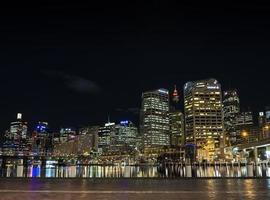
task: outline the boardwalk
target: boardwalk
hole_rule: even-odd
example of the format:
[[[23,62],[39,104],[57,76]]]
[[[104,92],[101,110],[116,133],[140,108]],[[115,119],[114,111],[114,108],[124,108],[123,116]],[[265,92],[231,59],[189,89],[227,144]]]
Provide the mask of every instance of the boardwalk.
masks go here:
[[[270,179],[177,179],[121,179],[97,179],[93,180],[85,179],[7,179],[1,179],[0,184],[0,199],[18,199],[19,195],[20,200],[31,199],[79,199],[110,199],[112,200],[117,199],[124,200],[129,199],[152,200],[150,199],[160,200],[164,199],[168,200],[175,199],[198,199],[202,200],[207,199],[254,199],[258,200],[263,199],[270,199]]]

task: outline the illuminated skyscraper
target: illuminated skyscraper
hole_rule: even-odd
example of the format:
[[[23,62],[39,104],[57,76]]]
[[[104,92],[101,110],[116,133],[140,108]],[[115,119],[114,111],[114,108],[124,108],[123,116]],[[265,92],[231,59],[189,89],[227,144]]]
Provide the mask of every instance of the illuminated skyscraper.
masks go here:
[[[240,111],[240,107],[239,98],[236,90],[228,90],[230,91],[225,91],[223,95],[223,108],[224,124],[224,128],[226,135],[228,138],[231,145],[232,145],[236,144],[237,138],[237,132],[236,128],[237,120],[237,116],[238,116]]]
[[[35,127],[32,138],[33,142],[32,149],[33,153],[39,155],[47,155],[52,152],[52,140],[53,140],[52,136],[49,132],[48,122],[38,122],[36,126]]]
[[[21,154],[28,149],[26,149],[27,133],[27,122],[24,122],[22,119],[22,115],[23,114],[19,113],[17,115],[17,120],[13,122],[11,122],[9,130],[7,130],[5,135],[3,147],[3,151],[4,151],[7,153],[13,154],[17,153]]]
[[[169,94],[168,90],[164,89],[160,89],[151,91],[149,91],[142,94],[141,120],[141,132],[143,135],[144,147],[161,147],[170,145],[169,133],[170,129],[169,124]]]
[[[213,79],[207,79],[193,82],[189,82],[184,85],[184,99],[185,121],[185,125],[186,141],[187,145],[194,145],[196,149],[195,154],[196,158],[200,160],[206,159],[212,161],[219,152],[219,148],[223,137],[223,127],[221,87],[217,80]]]
[[[136,142],[136,138],[138,134],[138,130],[137,128],[131,121],[125,120],[126,121],[121,121],[120,124],[116,125],[115,130],[115,136],[117,143],[121,143],[126,144],[130,146],[135,146]]]
[[[11,138],[12,136],[15,140],[20,139],[25,139],[27,135],[27,123],[22,121],[22,115],[23,114],[19,113],[17,115],[17,121],[13,122],[11,122],[10,127],[10,132]]]
[[[110,150],[116,152],[129,152],[133,151],[136,147],[138,143],[138,129],[131,121],[125,120],[115,126],[115,134],[112,138],[111,141]]]
[[[98,133],[98,146],[99,152],[104,153],[105,153],[109,150],[111,143],[113,136],[114,138],[115,132],[115,123],[110,122],[106,122],[104,126],[99,128]]]

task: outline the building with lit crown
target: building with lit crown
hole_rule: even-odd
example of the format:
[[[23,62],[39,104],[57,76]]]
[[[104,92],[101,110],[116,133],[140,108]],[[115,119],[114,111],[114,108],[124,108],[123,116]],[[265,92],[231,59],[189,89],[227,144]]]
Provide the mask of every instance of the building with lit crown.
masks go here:
[[[223,127],[222,106],[222,102],[221,87],[217,80],[213,79],[204,80],[189,82],[184,85],[184,100],[185,122],[185,127],[186,141],[187,145],[193,145],[196,150],[193,151],[194,155],[193,159],[202,160],[214,160],[220,153],[220,148],[223,144]]]
[[[22,154],[26,151],[28,151],[27,146],[27,122],[24,122],[22,119],[22,115],[23,114],[19,113],[17,115],[17,120],[13,122],[10,123],[10,127],[9,130],[6,131],[3,146],[3,152],[7,154]]]

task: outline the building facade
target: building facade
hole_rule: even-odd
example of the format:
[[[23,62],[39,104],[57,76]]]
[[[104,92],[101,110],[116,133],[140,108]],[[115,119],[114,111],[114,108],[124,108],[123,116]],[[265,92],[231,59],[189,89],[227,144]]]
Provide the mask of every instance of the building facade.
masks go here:
[[[224,92],[223,95],[223,109],[224,125],[224,129],[226,134],[226,138],[228,138],[228,142],[227,145],[233,145],[237,144],[237,126],[236,128],[237,120],[237,116],[239,115],[240,111],[240,106],[239,97],[236,90],[235,89],[233,90],[229,90]]]
[[[12,155],[19,154],[23,154],[29,151],[27,144],[28,135],[27,134],[27,122],[24,122],[22,119],[22,115],[23,114],[19,113],[17,115],[17,120],[13,122],[10,123],[10,127],[9,130],[7,130],[4,137],[3,148],[3,153],[6,154]]]
[[[126,120],[121,122],[115,126],[115,133],[111,143],[110,150],[111,152],[120,153],[126,153],[134,151],[137,147],[138,137],[138,128],[130,121]]]
[[[98,132],[99,128],[97,127],[87,127],[81,129],[79,134],[75,136],[72,140],[69,140],[59,144],[56,144],[54,147],[53,154],[56,156],[64,156],[81,155],[88,156],[92,154],[97,151],[98,143]]]
[[[185,127],[186,141],[187,145],[193,145],[195,149],[194,154],[196,160],[214,160],[220,153],[219,151],[224,139],[223,136],[223,125],[222,106],[222,102],[221,87],[217,80],[213,79],[208,79],[206,80],[197,81],[193,82],[189,82],[184,85],[184,99],[185,121]]]
[[[171,146],[174,147],[180,147],[184,146],[185,142],[184,131],[184,116],[182,112],[176,110],[174,111],[170,111],[169,115],[170,127],[170,136]]]
[[[100,153],[107,153],[109,150],[112,143],[112,138],[114,137],[115,133],[115,128],[116,124],[113,122],[107,122],[109,123],[105,123],[105,125],[99,128],[98,133],[98,148]]]
[[[168,146],[170,145],[170,141],[169,134],[170,130],[169,123],[169,94],[168,90],[164,89],[159,89],[151,91],[145,92],[142,95],[141,118],[140,126],[144,144],[144,148],[152,148]]]
[[[236,140],[236,144],[239,144],[248,142],[252,139],[253,140],[258,136],[254,135],[256,132],[257,131],[253,131],[254,127],[253,117],[253,113],[250,111],[246,111],[244,112],[240,112],[237,117],[236,120],[236,127],[237,131]]]

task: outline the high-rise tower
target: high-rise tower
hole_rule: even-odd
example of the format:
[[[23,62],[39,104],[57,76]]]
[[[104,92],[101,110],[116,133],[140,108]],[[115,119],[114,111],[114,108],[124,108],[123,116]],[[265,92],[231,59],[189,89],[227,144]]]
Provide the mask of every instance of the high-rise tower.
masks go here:
[[[168,90],[164,89],[159,89],[151,91],[145,92],[142,95],[141,119],[141,133],[143,134],[144,146],[147,147],[158,147],[167,146],[170,144],[169,137],[169,133],[170,129],[169,124],[169,94]]]
[[[219,148],[223,139],[223,127],[221,87],[217,80],[213,79],[202,80],[193,82],[189,82],[184,85],[184,101],[185,119],[185,123],[186,143],[195,146],[195,155],[197,159],[202,160],[213,160],[219,152]]]
[[[237,136],[237,126],[236,128],[237,122],[237,116],[239,115],[240,111],[240,107],[239,98],[236,90],[234,88],[233,90],[229,90],[224,92],[223,95],[223,109],[224,125],[224,129],[226,134],[226,138],[227,136],[231,145],[232,145],[236,144]]]

